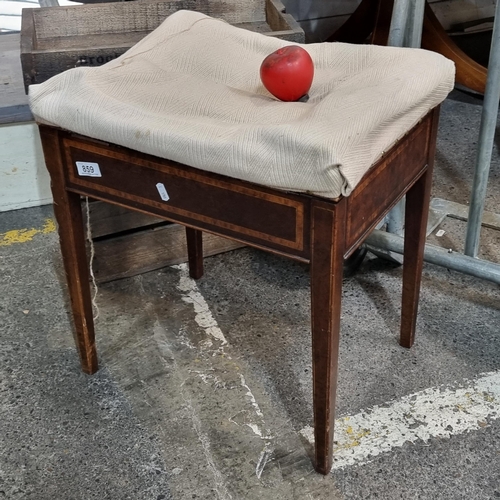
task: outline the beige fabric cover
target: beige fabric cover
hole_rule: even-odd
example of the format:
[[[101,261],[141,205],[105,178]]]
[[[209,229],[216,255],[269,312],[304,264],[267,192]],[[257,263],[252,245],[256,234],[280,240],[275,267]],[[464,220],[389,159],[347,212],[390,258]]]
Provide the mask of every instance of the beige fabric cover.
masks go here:
[[[244,30],[196,12],[179,11],[122,56],[100,67],[71,69],[39,85],[32,85],[29,92],[31,108],[36,120],[206,170],[285,190],[308,192],[331,198],[349,194],[370,166],[432,108],[444,100],[454,84],[454,64],[439,54],[423,50],[327,43],[305,45],[315,64],[315,76],[308,103],[287,103],[278,101],[267,92],[260,82],[259,69],[264,57],[290,42]]]

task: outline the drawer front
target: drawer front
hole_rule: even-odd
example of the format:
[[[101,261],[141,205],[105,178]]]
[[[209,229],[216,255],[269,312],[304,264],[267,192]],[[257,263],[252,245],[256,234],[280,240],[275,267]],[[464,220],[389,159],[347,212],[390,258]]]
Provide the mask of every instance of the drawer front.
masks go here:
[[[304,240],[304,225],[308,218],[308,198],[286,193],[281,194],[260,186],[228,178],[121,148],[91,143],[75,138],[68,138],[63,141],[65,151],[67,182],[68,188],[78,192],[162,216],[170,220],[245,241],[259,243],[266,247],[274,246],[297,255],[306,255],[307,249]]]

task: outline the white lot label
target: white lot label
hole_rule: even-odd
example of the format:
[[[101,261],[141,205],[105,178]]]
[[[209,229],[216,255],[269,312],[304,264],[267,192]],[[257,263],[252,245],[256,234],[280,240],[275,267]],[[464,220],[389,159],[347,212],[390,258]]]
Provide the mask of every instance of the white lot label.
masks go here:
[[[102,175],[98,163],[88,162],[76,162],[77,169],[80,176],[101,177]]]
[[[169,200],[169,196],[165,187],[163,183],[157,183],[156,186],[161,198],[163,201],[167,201]]]

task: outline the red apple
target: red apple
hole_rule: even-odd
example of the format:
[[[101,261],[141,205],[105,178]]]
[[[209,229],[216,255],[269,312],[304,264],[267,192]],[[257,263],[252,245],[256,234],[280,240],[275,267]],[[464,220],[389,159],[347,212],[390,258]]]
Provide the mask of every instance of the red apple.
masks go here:
[[[282,101],[296,101],[305,96],[308,92],[312,84],[314,73],[314,65],[312,59],[307,51],[301,47],[296,45],[290,45],[279,49],[266,57],[261,65],[260,72],[260,76],[263,84],[270,93]]]

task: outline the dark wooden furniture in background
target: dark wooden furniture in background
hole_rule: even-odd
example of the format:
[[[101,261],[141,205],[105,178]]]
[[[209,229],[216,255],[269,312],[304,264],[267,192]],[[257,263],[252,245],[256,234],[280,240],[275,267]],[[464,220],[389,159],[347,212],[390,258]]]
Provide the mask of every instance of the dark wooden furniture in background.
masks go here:
[[[459,48],[446,32],[435,15],[430,5],[426,2],[422,38],[422,48],[437,52],[454,61],[456,68],[456,82],[479,93],[484,94],[486,82],[487,69],[475,61]],[[371,43],[379,45],[386,45],[388,40],[392,12],[394,0],[362,0],[359,6],[343,25],[325,41],[337,41],[349,43]]]
[[[438,117],[438,108],[429,113],[371,168],[349,196],[333,200],[277,190],[204,171],[46,126],[40,128],[46,163],[51,176],[55,211],[74,318],[77,345],[83,370],[90,375],[98,369],[80,195],[84,195],[175,222],[187,228],[190,274],[194,279],[203,274],[202,231],[211,233],[310,264],[311,281],[313,392],[316,470],[324,475],[331,469],[339,342],[343,260],[354,252],[385,214],[406,194],[407,198],[401,329],[400,343],[408,348],[413,344],[417,313]],[[81,177],[74,162],[90,162],[99,164],[102,177]],[[160,198],[156,185],[163,182],[170,197],[166,202]]]

